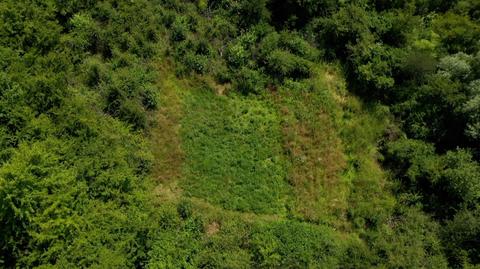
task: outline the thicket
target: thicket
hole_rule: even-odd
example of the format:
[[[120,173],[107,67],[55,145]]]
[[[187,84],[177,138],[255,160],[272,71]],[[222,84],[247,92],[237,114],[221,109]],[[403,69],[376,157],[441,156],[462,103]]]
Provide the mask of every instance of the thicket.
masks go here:
[[[141,267],[146,263],[146,242],[150,228],[155,226],[151,219],[148,176],[152,158],[142,131],[147,126],[146,111],[156,107],[155,74],[150,64],[157,51],[157,16],[153,4],[145,1],[133,3],[113,1],[105,2],[83,1],[1,1],[0,11],[0,166],[0,267],[44,267],[48,265],[59,267]],[[144,17],[130,16],[138,12],[144,13]]]

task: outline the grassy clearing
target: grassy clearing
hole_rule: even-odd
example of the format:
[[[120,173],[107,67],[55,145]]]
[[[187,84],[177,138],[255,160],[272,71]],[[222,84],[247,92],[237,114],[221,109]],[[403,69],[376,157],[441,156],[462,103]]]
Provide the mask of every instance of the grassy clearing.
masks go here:
[[[385,184],[385,176],[377,162],[376,142],[388,124],[388,112],[376,105],[367,106],[346,93],[342,78],[333,67],[319,67],[315,78],[303,81],[288,81],[275,91],[261,96],[241,96],[218,90],[208,79],[201,77],[179,80],[170,70],[162,69],[160,109],[153,120],[157,122],[151,136],[155,160],[153,173],[158,183],[155,193],[159,199],[157,204],[161,229],[155,237],[149,255],[152,269],[157,264],[172,267],[226,267],[230,268],[277,267],[294,264],[301,268],[306,267],[334,268],[343,262],[350,263],[344,253],[351,248],[367,249],[362,239],[374,227],[384,227],[392,213],[394,201]]]
[[[385,187],[385,176],[377,162],[376,142],[388,123],[387,112],[374,105],[367,107],[353,97],[347,96],[341,75],[332,66],[318,67],[316,78],[299,82],[288,81],[274,93],[263,96],[249,97],[220,93],[203,80],[179,80],[167,70],[162,69],[160,109],[155,119],[157,123],[152,132],[152,142],[156,163],[153,174],[158,181],[156,193],[160,200],[176,203],[182,199],[188,198],[198,210],[224,212],[245,212],[244,217],[277,220],[288,217],[310,222],[327,224],[343,230],[351,230],[352,219],[355,227],[363,228],[369,223],[383,221],[394,204]],[[377,212],[375,208],[382,208],[382,212]],[[370,207],[371,202],[379,207]]]
[[[182,128],[183,148],[186,154],[184,169],[184,179],[181,184],[188,196],[194,196],[227,209],[247,212],[284,214],[286,198],[290,190],[286,180],[286,165],[282,155],[280,121],[272,106],[265,101],[258,98],[235,96],[219,96],[211,92],[204,91],[194,91],[186,98],[185,117],[182,122]]]

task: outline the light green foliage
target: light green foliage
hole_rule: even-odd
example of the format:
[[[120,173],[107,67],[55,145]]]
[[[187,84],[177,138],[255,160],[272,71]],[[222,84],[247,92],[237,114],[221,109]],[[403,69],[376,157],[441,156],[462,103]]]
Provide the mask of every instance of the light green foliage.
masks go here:
[[[462,150],[447,152],[444,158],[445,169],[442,174],[442,182],[446,187],[448,192],[454,200],[466,205],[474,205],[480,198],[480,165],[472,160],[472,155],[468,151]]]
[[[298,34],[285,31],[280,33],[279,42],[280,46],[289,51],[293,54],[303,58],[310,61],[316,61],[319,59],[320,53],[318,49],[314,47]]]
[[[110,259],[103,261],[95,255],[116,255],[120,258],[132,249],[125,248],[106,247],[101,251],[94,246],[109,239],[112,246],[121,241],[128,242],[127,237],[134,237],[136,232],[133,227],[141,228],[138,224],[128,223],[124,215],[133,216],[134,212],[122,212],[132,210],[137,206],[140,180],[137,176],[137,169],[148,163],[149,157],[140,152],[141,139],[128,135],[128,129],[114,122],[105,122],[105,127],[97,127],[95,122],[90,122],[91,114],[84,118],[71,119],[72,114],[66,113],[58,127],[65,127],[64,131],[74,131],[79,137],[68,142],[52,138],[28,145],[24,143],[13,154],[11,158],[0,170],[0,176],[2,184],[0,199],[2,199],[1,218],[10,220],[9,224],[2,227],[3,242],[8,243],[2,246],[3,253],[11,253],[10,259],[18,258],[18,263],[27,266],[34,264],[43,264],[68,262],[73,264],[110,263]],[[113,221],[127,230],[121,239],[107,230],[116,228],[104,225]],[[29,255],[18,253],[28,243]],[[105,206],[111,215],[95,212]],[[128,261],[122,258],[119,265],[130,264],[133,260]],[[77,247],[84,249],[72,255],[71,251]],[[46,132],[50,137],[55,129],[47,129]],[[123,210],[119,204],[131,205]],[[93,135],[97,137],[93,141],[88,139]],[[72,123],[76,125],[74,129],[69,129]],[[122,139],[129,139],[130,143],[125,143]],[[92,129],[85,133],[87,127]],[[131,243],[137,239],[131,238]],[[142,219],[135,217],[135,221]]]
[[[226,59],[228,64],[235,67],[240,67],[245,64],[246,64],[248,55],[248,53],[240,41],[236,43],[230,44],[227,48],[226,55]]]
[[[392,67],[390,52],[384,46],[377,44],[374,45],[369,42],[365,42],[351,48],[353,57],[354,57],[355,61],[354,65],[358,66],[358,79],[370,84],[379,89],[387,89],[393,86],[395,82],[392,76],[391,66]]]
[[[440,164],[434,153],[434,146],[417,140],[401,139],[389,145],[386,155],[387,162],[391,162],[395,164],[393,168],[398,175],[402,175],[407,181],[405,186],[412,186],[422,179],[434,182],[438,181],[439,177]]]
[[[208,5],[208,0],[199,0],[197,5],[199,6],[197,7],[201,10],[203,10],[207,9]]]
[[[342,254],[339,239],[329,227],[317,226],[289,221],[285,221],[263,226],[263,225],[253,231],[252,240],[252,244],[254,267],[261,268],[337,268],[339,258]]]
[[[415,40],[413,44],[414,48],[423,51],[431,51],[433,52],[438,48],[440,40],[440,36],[436,33],[431,30],[430,31],[422,33],[416,38],[419,38]]]
[[[185,40],[187,36],[187,34],[189,30],[188,22],[188,18],[184,16],[178,16],[180,17],[176,17],[172,25],[171,24],[172,29],[171,34],[171,40],[176,42]]]
[[[249,31],[242,34],[237,38],[228,44],[225,54],[225,59],[227,63],[230,67],[236,68],[240,68],[246,65],[249,61],[252,55],[252,48],[255,44],[257,37],[255,31]]]
[[[374,105],[370,107],[363,107],[364,105],[357,100],[352,98],[346,105],[343,115],[343,120],[340,131],[340,136],[343,141],[350,141],[344,145],[347,158],[348,167],[344,172],[343,178],[349,183],[351,191],[348,197],[348,217],[354,226],[361,231],[375,230],[382,226],[388,219],[394,208],[395,200],[387,190],[384,173],[378,165],[376,161],[377,149],[373,146],[382,134],[388,123],[388,112],[385,107]]]
[[[469,137],[475,140],[480,139],[480,80],[475,80],[470,83],[468,87],[469,94],[470,98],[464,105],[463,109],[468,118],[468,122],[466,132]]]
[[[104,267],[128,268],[142,264],[146,247],[144,233],[152,223],[146,217],[151,213],[145,190],[151,157],[143,137],[133,134],[129,126],[106,114],[104,110],[138,128],[145,126],[145,108],[154,108],[151,69],[138,58],[150,55],[143,35],[136,36],[129,45],[123,42],[128,40],[114,32],[127,28],[142,27],[141,23],[129,21],[120,22],[122,16],[147,2],[132,6],[117,6],[125,12],[112,13],[110,4],[99,4],[98,9],[77,13],[79,9],[94,6],[93,2],[57,3],[46,1],[27,5],[13,1],[0,3],[0,24],[9,26],[1,33],[0,64],[0,116],[1,165],[0,172],[0,218],[1,222],[0,267]],[[116,18],[105,24],[108,15]],[[99,20],[104,22],[103,28],[98,27]],[[88,58],[88,54],[99,54]]]
[[[264,101],[246,97],[218,97],[212,94],[204,93],[194,93],[188,101],[188,110],[183,125],[184,150],[186,154],[185,174],[186,178],[183,184],[186,192],[190,195],[201,198],[228,209],[261,213],[280,213],[284,211],[285,195],[288,191],[285,179],[286,173],[284,161],[281,155],[279,121],[278,117]]]
[[[76,13],[71,19],[70,22],[74,30],[71,36],[71,40],[67,40],[67,41],[73,50],[83,51],[88,49],[88,47],[95,39],[95,33],[97,30],[97,26],[94,20],[88,15],[84,14],[80,14]]]
[[[456,79],[465,79],[469,76],[471,72],[471,68],[469,64],[471,60],[470,56],[463,53],[456,53],[458,54],[446,56],[440,59],[439,66],[440,72],[442,72],[446,75]]]
[[[269,32],[260,42],[258,48],[260,57],[257,61],[260,66],[265,66],[267,72],[274,78],[280,81],[286,78],[300,79],[309,77],[314,66],[312,62],[318,58],[319,52],[307,42],[297,35],[288,32],[284,32],[280,34],[276,32]]]
[[[2,226],[2,252],[10,252],[19,258],[19,249],[25,244],[30,244],[34,252],[27,256],[20,257],[27,266],[29,260],[34,261],[39,260],[41,256],[54,257],[60,252],[65,241],[71,240],[82,221],[79,217],[71,213],[76,210],[75,199],[81,203],[81,199],[85,199],[84,191],[87,187],[85,183],[76,181],[74,170],[58,166],[61,150],[59,141],[47,141],[43,143],[38,143],[31,145],[22,145],[12,156],[9,162],[2,166],[0,173],[0,198],[2,206],[0,208],[0,218],[9,222]],[[42,253],[38,246],[47,246],[47,251]]]
[[[310,62],[294,55],[288,52],[276,49],[269,54],[266,59],[267,61],[267,67],[270,73],[271,72],[273,76],[281,78],[285,77],[304,78],[310,76],[310,70],[312,66]]]
[[[408,209],[404,212],[401,217],[390,219],[388,225],[381,228],[381,232],[368,234],[369,239],[368,242],[373,242],[372,249],[375,254],[373,255],[374,259],[384,259],[385,267],[390,268],[406,267],[415,268],[448,268],[447,261],[443,255],[441,242],[438,236],[440,226],[418,210],[414,209]]]

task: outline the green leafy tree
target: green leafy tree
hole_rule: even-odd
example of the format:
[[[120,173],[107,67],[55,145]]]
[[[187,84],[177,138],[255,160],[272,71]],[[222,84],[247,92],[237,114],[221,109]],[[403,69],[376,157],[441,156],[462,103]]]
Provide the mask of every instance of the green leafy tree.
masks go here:
[[[456,214],[454,218],[446,223],[442,233],[442,238],[445,245],[446,251],[450,264],[455,268],[469,268],[469,265],[472,265],[480,263],[480,243],[478,239],[480,238],[480,210],[478,207],[473,210],[463,210]]]
[[[478,41],[480,37],[480,26],[472,21],[466,16],[462,16],[448,11],[447,13],[436,18],[433,23],[433,28],[436,33],[438,33],[441,38],[443,45],[449,53],[463,52],[470,53],[475,52],[479,47]]]

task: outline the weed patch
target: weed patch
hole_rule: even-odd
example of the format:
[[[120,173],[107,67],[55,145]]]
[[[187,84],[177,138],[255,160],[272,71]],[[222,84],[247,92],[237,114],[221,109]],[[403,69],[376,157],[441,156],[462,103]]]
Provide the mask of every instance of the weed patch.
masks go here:
[[[182,128],[183,148],[186,154],[184,170],[184,178],[182,185],[187,195],[202,198],[209,202],[219,205],[226,209],[259,213],[280,213],[285,211],[285,198],[289,191],[289,187],[286,181],[286,169],[285,162],[282,156],[280,123],[278,116],[267,102],[256,98],[237,96],[219,96],[207,91],[196,91],[186,98],[186,116],[183,121]]]

